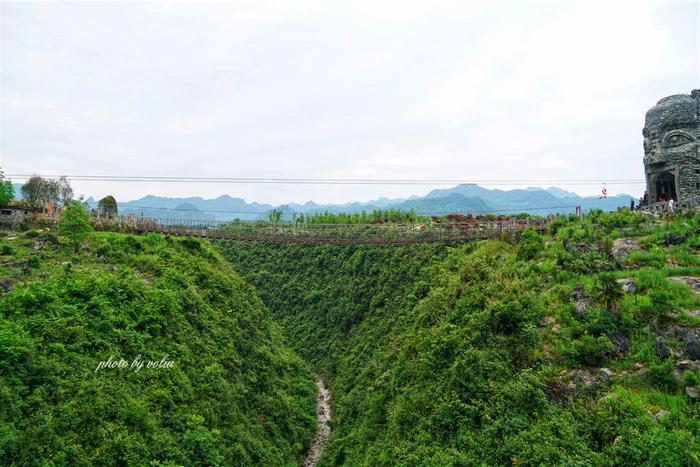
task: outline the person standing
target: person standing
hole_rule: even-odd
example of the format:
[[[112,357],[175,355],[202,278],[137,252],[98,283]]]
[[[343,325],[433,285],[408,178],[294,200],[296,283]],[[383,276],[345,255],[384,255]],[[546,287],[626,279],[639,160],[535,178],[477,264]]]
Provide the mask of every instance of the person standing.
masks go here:
[[[673,198],[670,198],[668,202],[668,209],[670,213],[673,213],[674,211],[674,202]]]
[[[631,198],[630,201],[630,211],[634,211],[635,205],[635,203],[634,198]]]

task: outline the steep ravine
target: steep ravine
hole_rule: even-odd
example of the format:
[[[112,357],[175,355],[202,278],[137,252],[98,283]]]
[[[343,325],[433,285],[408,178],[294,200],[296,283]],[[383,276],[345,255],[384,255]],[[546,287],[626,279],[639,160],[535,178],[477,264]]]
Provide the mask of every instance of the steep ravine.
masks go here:
[[[699,324],[700,298],[673,277],[700,277],[700,264],[694,254],[700,247],[700,213],[653,225],[637,213],[619,212],[557,219],[547,234],[524,233],[518,241],[489,241],[451,246],[394,246],[280,245],[229,243],[222,245],[223,254],[255,289],[283,330],[289,343],[333,389],[333,425],[317,465],[324,465],[697,465],[700,448],[698,408],[700,370],[690,358]],[[641,249],[620,265],[610,250],[621,231],[639,236]],[[664,337],[657,332],[662,326],[679,331]],[[577,297],[586,296],[586,306],[577,308]]]

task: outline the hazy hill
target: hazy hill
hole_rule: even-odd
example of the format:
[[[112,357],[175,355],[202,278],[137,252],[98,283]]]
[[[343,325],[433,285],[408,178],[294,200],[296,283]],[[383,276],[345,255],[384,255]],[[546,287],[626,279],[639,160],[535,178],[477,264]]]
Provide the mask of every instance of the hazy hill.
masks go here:
[[[467,212],[482,213],[494,208],[483,199],[478,197],[468,197],[458,193],[451,193],[446,196],[437,198],[425,197],[403,202],[396,206],[391,207],[403,210],[408,210],[412,209],[421,214],[443,214],[463,212]]]
[[[273,209],[273,205],[256,203],[248,203],[240,198],[235,198],[228,195],[223,195],[213,199],[206,199],[199,197],[173,198],[149,195],[139,199],[127,202],[119,203],[120,210],[127,208],[132,209],[138,212],[146,207],[164,208],[173,209],[184,204],[192,206],[197,210],[204,211],[207,218],[223,220],[231,220],[238,218],[245,220],[254,220],[266,215],[269,210]],[[162,209],[153,217],[168,217],[173,212]],[[191,218],[201,218],[202,213],[194,213]],[[187,218],[187,213],[183,211],[180,215]]]
[[[138,206],[165,208],[173,208],[186,203],[205,213],[209,217],[221,220],[231,220],[237,218],[244,220],[267,219],[267,213],[274,208],[283,209],[285,221],[290,219],[292,213],[302,214],[327,212],[335,213],[342,212],[349,213],[370,212],[376,209],[384,209],[415,210],[422,213],[431,214],[458,212],[486,213],[491,212],[517,212],[528,210],[545,215],[549,213],[571,213],[575,211],[575,206],[580,205],[586,211],[595,208],[611,211],[623,206],[628,206],[630,197],[626,194],[602,199],[595,197],[582,197],[570,192],[554,187],[544,189],[531,187],[526,189],[502,190],[484,188],[474,184],[463,184],[450,188],[434,190],[422,197],[412,196],[407,199],[399,198],[395,199],[383,198],[366,202],[356,202],[337,204],[321,204],[310,201],[303,203],[288,203],[277,206],[268,204],[250,203],[242,199],[224,195],[214,199],[204,199],[200,197],[178,198],[169,198],[150,195],[137,200],[120,203],[121,212],[147,212],[156,217],[166,217],[170,215],[168,210],[152,211],[145,211]],[[190,217],[201,218],[201,213],[195,213]],[[179,216],[187,217],[187,212],[182,212]]]
[[[630,196],[623,194],[601,199],[595,196],[583,197],[557,187],[542,188],[532,187],[511,190],[489,189],[473,184],[462,184],[451,188],[436,189],[421,197],[413,196],[406,198],[381,198],[365,202],[355,202],[336,204],[321,204],[310,201],[303,203],[287,203],[277,206],[263,204],[225,195],[212,199],[197,197],[164,197],[149,195],[136,200],[119,203],[120,214],[133,213],[144,216],[208,220],[263,220],[268,218],[268,212],[275,208],[281,208],[285,214],[283,219],[290,219],[292,213],[301,214],[331,212],[359,213],[363,211],[370,212],[376,209],[414,210],[428,214],[438,214],[454,212],[493,213],[519,212],[525,210],[544,215],[551,213],[572,213],[579,204],[585,212],[594,208],[611,211],[623,206],[629,206]],[[184,211],[182,205],[194,207],[192,212]],[[88,202],[92,207],[96,206],[96,201],[89,197]]]
[[[165,209],[152,208],[148,209],[132,207],[128,205],[120,205],[119,214],[124,215],[133,214],[137,216],[141,216],[162,218],[205,221],[216,220],[216,215],[201,211],[194,204],[187,202],[182,202],[171,208]]]

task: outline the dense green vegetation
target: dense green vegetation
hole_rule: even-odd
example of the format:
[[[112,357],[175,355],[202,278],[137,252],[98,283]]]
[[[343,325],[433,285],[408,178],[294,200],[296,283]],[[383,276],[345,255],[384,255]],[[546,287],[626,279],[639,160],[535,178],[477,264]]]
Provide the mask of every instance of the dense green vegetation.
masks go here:
[[[382,223],[403,223],[430,222],[430,216],[419,216],[413,209],[406,211],[395,209],[388,209],[384,210],[376,209],[371,212],[349,213],[336,213],[326,212],[295,216],[293,222],[313,224],[359,224]]]
[[[84,231],[84,216],[68,209],[57,231],[0,232],[0,447],[0,463],[23,465],[295,465],[307,449],[315,429],[312,371],[286,347],[287,343],[327,379],[334,396],[333,432],[319,465],[700,465],[700,419],[697,402],[685,389],[700,386],[699,366],[688,359],[690,352],[699,352],[700,299],[688,285],[700,284],[700,213],[659,221],[626,211],[556,219],[544,235],[528,228],[518,237],[453,245],[425,244],[395,246],[285,245],[224,241],[214,248],[205,241]],[[130,368],[137,355],[143,361],[167,362],[160,368]],[[110,360],[125,359],[126,368],[103,367]]]
[[[0,232],[0,446],[0,465],[295,465],[311,441],[315,428],[315,390],[311,370],[288,349],[258,296],[207,243],[197,240],[101,233],[91,233],[84,244],[82,238],[63,238],[50,231]],[[173,367],[133,369],[129,366],[138,356],[143,361],[171,361]],[[109,358],[126,360],[129,368],[96,368]]]
[[[518,242],[484,241],[453,247],[441,245],[384,246],[281,245],[222,242],[221,248],[236,270],[251,283],[280,322],[295,349],[326,376],[333,392],[336,419],[321,465],[698,465],[700,461],[700,420],[697,403],[684,394],[684,386],[697,385],[700,377],[687,358],[683,334],[698,333],[700,300],[688,287],[667,278],[675,276],[700,276],[700,215],[658,222],[637,214],[595,212],[581,221],[575,217],[557,219],[546,236],[526,230]],[[621,236],[638,238],[640,247],[618,263],[611,255],[614,240]],[[619,278],[633,286],[623,293]]]
[[[413,209],[406,210],[394,209],[375,209],[370,212],[364,211],[355,213],[335,212],[317,212],[305,214],[301,214],[286,212],[281,208],[271,210],[268,214],[268,221],[276,223],[287,222],[292,224],[315,225],[321,224],[325,225],[332,224],[354,225],[361,224],[409,224],[434,222],[438,223],[461,222],[477,220],[500,220],[513,218],[517,219],[540,218],[540,216],[524,213],[504,215],[490,214],[480,214],[476,216],[469,214],[451,214],[433,215],[419,214]]]

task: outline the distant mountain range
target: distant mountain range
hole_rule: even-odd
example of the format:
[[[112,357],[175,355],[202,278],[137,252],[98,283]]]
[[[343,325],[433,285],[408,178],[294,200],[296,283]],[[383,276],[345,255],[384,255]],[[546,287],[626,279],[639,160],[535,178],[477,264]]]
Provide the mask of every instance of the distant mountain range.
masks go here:
[[[198,197],[174,198],[149,195],[136,200],[119,203],[119,214],[134,214],[140,216],[206,220],[265,220],[272,209],[282,209],[285,219],[289,219],[293,213],[304,214],[326,212],[339,212],[356,213],[378,209],[414,210],[420,214],[426,215],[456,213],[471,213],[476,214],[529,212],[545,215],[552,213],[566,214],[575,212],[575,206],[580,205],[584,212],[593,209],[614,210],[622,206],[629,206],[630,195],[623,194],[606,198],[584,197],[557,187],[546,188],[532,187],[510,190],[487,189],[474,184],[463,184],[450,188],[433,190],[423,197],[414,196],[394,199],[382,198],[366,202],[354,202],[342,204],[320,204],[310,201],[303,204],[289,203],[277,206],[254,202],[248,203],[244,199],[223,195],[211,200]],[[97,207],[97,201],[91,197],[86,200],[91,207]],[[15,184],[15,191],[19,197],[19,184]]]
[[[339,212],[356,213],[378,209],[414,210],[425,215],[456,213],[513,213],[526,211],[539,214],[559,213],[566,214],[575,212],[575,206],[580,205],[584,212],[593,209],[614,210],[621,206],[629,206],[630,196],[625,194],[607,198],[585,197],[554,187],[544,189],[534,187],[510,190],[487,189],[474,184],[463,184],[447,189],[436,189],[422,197],[399,198],[395,199],[382,198],[366,202],[356,202],[341,204],[320,204],[310,201],[303,204],[291,203],[275,206],[269,204],[249,203],[242,199],[224,195],[211,199],[204,199],[200,197],[170,198],[150,195],[140,199],[119,204],[121,213],[158,217],[222,220],[265,220],[272,209],[282,209],[285,219],[291,218],[291,213],[306,214],[325,212]],[[90,204],[96,205],[95,200],[89,199]]]

